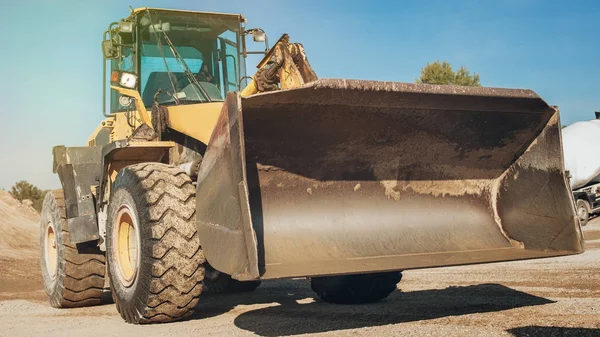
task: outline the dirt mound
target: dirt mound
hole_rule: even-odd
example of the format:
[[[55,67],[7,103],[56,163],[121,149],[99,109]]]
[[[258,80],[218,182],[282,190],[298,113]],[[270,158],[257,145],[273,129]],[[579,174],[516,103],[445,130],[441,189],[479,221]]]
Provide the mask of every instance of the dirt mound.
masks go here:
[[[39,230],[39,215],[32,207],[13,198],[8,192],[0,191],[0,231],[3,235],[0,235],[0,260],[8,258],[14,259],[25,258],[30,258],[38,254]]]

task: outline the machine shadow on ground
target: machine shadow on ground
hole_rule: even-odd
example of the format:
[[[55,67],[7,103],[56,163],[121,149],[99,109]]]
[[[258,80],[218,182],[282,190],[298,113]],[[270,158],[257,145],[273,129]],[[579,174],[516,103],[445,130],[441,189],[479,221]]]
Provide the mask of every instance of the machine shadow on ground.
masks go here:
[[[573,337],[595,337],[600,336],[600,329],[580,328],[555,327],[535,326],[529,326],[525,327],[522,327],[505,330],[510,333],[516,337],[542,337],[550,336]]]
[[[273,305],[243,313],[236,317],[234,324],[239,328],[264,336],[297,335],[386,325],[478,313],[493,312],[523,307],[555,303],[550,300],[525,293],[497,284],[486,284],[407,292],[396,291],[385,300],[377,303],[361,305],[336,305],[323,302],[317,299],[311,291],[307,281],[285,280],[266,282],[253,293],[226,295],[203,294],[196,314],[189,319],[203,319],[226,313],[238,305],[269,304]]]

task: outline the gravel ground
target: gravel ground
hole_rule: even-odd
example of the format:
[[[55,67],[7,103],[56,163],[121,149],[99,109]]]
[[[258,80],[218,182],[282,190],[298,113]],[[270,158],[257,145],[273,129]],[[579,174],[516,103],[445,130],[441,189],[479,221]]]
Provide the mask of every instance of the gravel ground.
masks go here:
[[[186,321],[148,326],[135,326],[124,323],[116,311],[114,304],[78,309],[53,309],[47,303],[42,289],[37,258],[30,257],[18,260],[7,258],[0,259],[0,336],[62,335],[135,336],[252,336],[313,335],[348,336],[600,336],[600,219],[595,219],[584,228],[588,251],[580,255],[548,259],[469,266],[407,271],[396,292],[380,303],[356,306],[332,305],[317,301],[306,280],[265,281],[254,293],[242,295],[203,295],[195,316]]]

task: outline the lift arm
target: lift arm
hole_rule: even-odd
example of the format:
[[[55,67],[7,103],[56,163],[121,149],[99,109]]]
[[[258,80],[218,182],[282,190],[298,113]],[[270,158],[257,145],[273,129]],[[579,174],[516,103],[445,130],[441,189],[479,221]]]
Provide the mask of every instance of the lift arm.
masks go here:
[[[288,34],[284,34],[269,51],[258,65],[258,70],[249,84],[244,89],[241,94],[242,98],[258,93],[286,89],[297,88],[309,82],[316,81],[318,78],[308,61],[303,46],[299,43],[290,43]]]

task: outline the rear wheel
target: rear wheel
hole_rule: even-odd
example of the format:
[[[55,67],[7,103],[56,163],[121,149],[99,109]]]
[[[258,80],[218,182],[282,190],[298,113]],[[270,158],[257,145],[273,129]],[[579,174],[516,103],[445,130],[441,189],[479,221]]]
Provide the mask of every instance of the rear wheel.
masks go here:
[[[113,186],[108,210],[107,233],[107,255],[111,286],[118,311],[124,320],[133,324],[176,321],[187,317],[193,313],[202,291],[202,282],[204,275],[204,259],[195,225],[195,191],[190,178],[179,168],[157,163],[146,163],[129,166],[120,171]]]
[[[249,292],[254,290],[261,285],[261,280],[245,281],[239,281],[234,279],[228,274],[217,271],[209,265],[205,265],[205,275],[203,283],[210,292],[215,293],[232,293]]]
[[[56,308],[69,307],[80,307],[94,305],[102,303],[104,291],[105,263],[105,256],[95,244],[74,244],[70,242],[70,236],[67,219],[64,195],[62,190],[56,190],[47,193],[44,199],[41,214],[40,228],[41,268],[45,292],[48,296],[51,306]]]
[[[329,303],[344,304],[359,304],[376,302],[387,297],[397,289],[397,283],[401,281],[402,276],[401,272],[385,272],[379,273],[350,275],[322,277],[316,277],[311,279],[311,287],[321,299]]]
[[[577,211],[578,217],[582,226],[586,225],[589,219],[590,206],[588,202],[582,199],[578,199],[576,203],[577,207]]]

